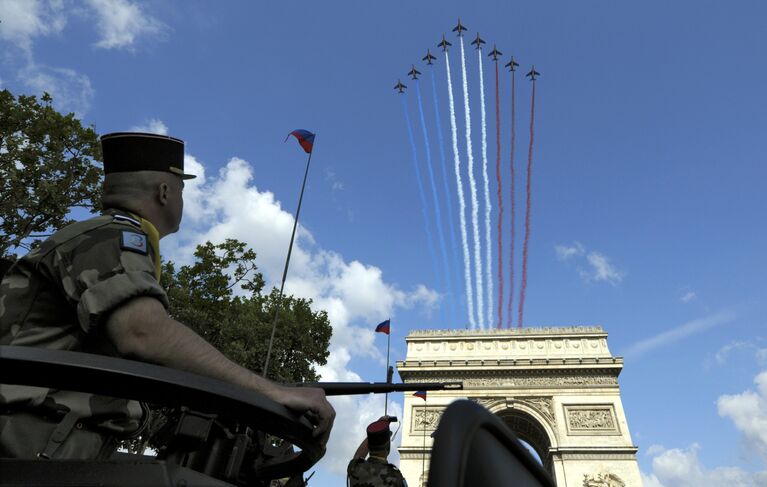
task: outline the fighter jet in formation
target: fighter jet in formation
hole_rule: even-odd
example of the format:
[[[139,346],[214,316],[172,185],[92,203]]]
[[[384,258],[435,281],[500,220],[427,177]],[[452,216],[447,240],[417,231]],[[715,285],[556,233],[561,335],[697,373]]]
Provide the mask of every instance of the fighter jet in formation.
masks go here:
[[[475,45],[476,46],[475,49],[480,50],[481,48],[481,44],[483,44],[486,42],[485,41],[481,39],[478,33],[474,41],[471,42],[471,45]]]
[[[445,37],[443,33],[442,40],[437,46],[442,48],[443,52],[447,51],[447,47],[453,45],[445,39]]]
[[[534,70],[534,64],[530,72],[526,74],[526,77],[530,77],[532,82],[536,80],[536,76],[540,76],[540,73]]]
[[[517,66],[519,66],[519,63],[516,62],[513,56],[512,55],[510,62],[505,65],[505,67],[508,67],[511,72],[514,72],[515,71]]]
[[[428,65],[432,65],[432,61],[436,59],[436,57],[431,54],[429,49],[427,49],[427,53],[426,56],[423,57],[422,60],[426,61]]]
[[[399,93],[404,93],[404,89],[408,88],[407,87],[406,85],[402,84],[400,80],[398,78],[398,81],[396,85],[394,87],[395,90],[398,90]]]
[[[493,50],[488,54],[489,58],[491,55],[493,59],[493,61],[498,61],[498,57],[502,55],[502,52],[498,51],[496,46],[494,43]]]
[[[417,80],[419,75],[421,74],[415,67],[414,65],[411,65],[411,69],[408,73],[408,74],[413,80]]]
[[[462,31],[466,31],[467,29],[461,23],[459,18],[457,26],[452,29],[453,32],[457,32],[458,37],[462,37]]]

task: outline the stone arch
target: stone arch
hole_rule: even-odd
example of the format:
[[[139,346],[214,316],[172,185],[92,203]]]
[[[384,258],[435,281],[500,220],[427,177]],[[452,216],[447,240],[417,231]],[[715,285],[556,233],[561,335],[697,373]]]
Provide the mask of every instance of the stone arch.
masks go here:
[[[623,367],[623,358],[612,356],[607,346],[607,335],[601,327],[565,327],[497,330],[415,330],[406,337],[407,353],[405,360],[396,363],[403,382],[463,382],[463,390],[430,391],[428,405],[418,398],[405,395],[403,442],[399,448],[401,471],[412,485],[419,485],[424,461],[428,462],[432,441],[428,435],[436,426],[442,411],[455,399],[470,399],[483,406],[502,421],[541,458],[544,468],[550,472],[557,485],[581,487],[585,484],[602,487],[641,486],[641,478],[636,460],[637,447],[633,445],[621,401],[618,377]]]
[[[541,460],[544,467],[547,470],[554,476],[553,463],[553,458],[550,452],[555,442],[551,441],[553,436],[548,432],[544,422],[539,419],[534,417],[531,413],[520,408],[508,408],[496,413],[495,413],[514,433],[518,437],[532,447],[536,452]]]

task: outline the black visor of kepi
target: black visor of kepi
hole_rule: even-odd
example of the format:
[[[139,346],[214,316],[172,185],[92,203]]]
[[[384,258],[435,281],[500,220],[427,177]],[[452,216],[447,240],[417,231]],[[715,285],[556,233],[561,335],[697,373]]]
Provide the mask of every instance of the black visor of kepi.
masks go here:
[[[100,139],[102,147],[105,174],[148,170],[170,172],[177,175],[183,179],[191,179],[197,176],[184,173],[184,142],[179,139],[164,135],[135,132],[117,132],[103,135]]]

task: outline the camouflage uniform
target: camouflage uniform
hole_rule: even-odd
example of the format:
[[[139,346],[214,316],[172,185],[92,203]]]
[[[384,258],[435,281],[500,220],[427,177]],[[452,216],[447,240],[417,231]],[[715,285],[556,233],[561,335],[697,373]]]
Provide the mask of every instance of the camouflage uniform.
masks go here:
[[[104,215],[70,225],[60,230],[16,263],[7,273],[0,284],[0,345],[29,346],[116,356],[117,352],[103,329],[104,321],[112,310],[135,296],[152,296],[168,306],[167,296],[159,283],[159,235],[150,222],[120,210],[107,210]],[[84,393],[16,385],[0,385],[0,457],[30,457],[43,452],[43,457],[62,458],[91,458],[114,446],[114,438],[126,437],[139,432],[146,410],[139,402]]]
[[[356,458],[350,461],[347,469],[347,473],[350,487],[406,487],[407,485],[400,471],[393,465],[387,462],[386,459],[370,456],[368,459]]]

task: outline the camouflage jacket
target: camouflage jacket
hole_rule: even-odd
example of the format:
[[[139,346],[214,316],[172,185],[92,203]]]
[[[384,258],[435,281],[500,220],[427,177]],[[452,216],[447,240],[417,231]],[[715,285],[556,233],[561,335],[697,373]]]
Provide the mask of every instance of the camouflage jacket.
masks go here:
[[[125,301],[137,296],[153,296],[168,306],[167,296],[159,283],[159,236],[151,223],[121,210],[108,210],[103,215],[70,225],[58,231],[39,246],[14,264],[0,283],[0,345],[40,347],[116,356],[117,352],[101,327],[110,312]],[[138,429],[143,412],[138,402],[80,393],[25,386],[0,385],[0,412],[19,410],[44,414],[74,412],[93,426],[117,433],[131,433]]]
[[[393,465],[380,458],[374,457],[369,457],[368,459],[356,458],[350,461],[347,469],[347,473],[350,487],[407,487],[407,483],[399,470]]]

